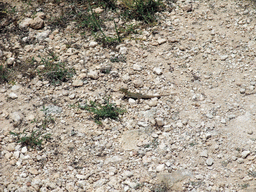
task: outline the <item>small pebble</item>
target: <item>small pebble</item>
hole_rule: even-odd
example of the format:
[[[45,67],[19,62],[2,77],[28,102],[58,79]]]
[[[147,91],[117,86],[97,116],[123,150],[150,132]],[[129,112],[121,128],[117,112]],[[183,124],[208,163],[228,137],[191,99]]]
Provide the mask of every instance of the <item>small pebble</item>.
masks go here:
[[[246,89],[242,88],[240,90],[241,95],[242,93],[243,95],[246,91]]]
[[[241,154],[242,158],[246,159],[245,158],[250,154],[250,151],[243,151]]]
[[[12,92],[9,94],[9,98],[13,99],[17,99],[18,98],[17,94],[16,94]]]
[[[156,169],[157,172],[161,172],[165,170],[164,169],[165,165],[163,164],[161,164],[157,166]]]
[[[213,159],[212,158],[208,158],[206,161],[206,164],[209,166],[213,165]]]
[[[88,73],[88,77],[95,80],[99,78],[99,74],[98,71],[89,71]]]
[[[208,157],[208,152],[209,151],[205,150],[201,152],[200,155],[202,157]]]
[[[79,87],[83,86],[83,81],[81,80],[74,80],[72,84],[73,87]]]
[[[136,71],[141,71],[142,70],[142,66],[137,64],[134,64],[133,66],[133,70]]]
[[[161,75],[163,72],[164,71],[160,68],[159,67],[155,67],[153,70],[154,73],[158,75]]]

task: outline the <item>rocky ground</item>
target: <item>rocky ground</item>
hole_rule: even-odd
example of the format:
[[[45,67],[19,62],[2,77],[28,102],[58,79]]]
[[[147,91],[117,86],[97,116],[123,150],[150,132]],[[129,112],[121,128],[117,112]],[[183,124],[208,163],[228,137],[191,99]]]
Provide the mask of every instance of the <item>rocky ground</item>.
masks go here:
[[[75,32],[75,23],[69,23],[63,29],[50,27],[49,23],[50,11],[56,6],[51,3],[44,7],[35,7],[36,12],[24,11],[28,3],[7,1],[11,5],[16,7],[16,14],[23,17],[10,23],[3,19],[2,24],[13,30],[2,31],[0,56],[1,62],[9,66],[32,69],[16,76],[14,80],[0,84],[0,170],[0,191],[157,191],[256,191],[256,125],[255,121],[256,109],[256,70],[255,60],[256,48],[255,40],[256,34],[256,13],[254,2],[233,0],[217,1],[212,0],[180,1],[173,3],[174,9],[157,14],[159,24],[144,29],[113,48],[105,48],[99,43],[89,33],[85,36]],[[33,63],[28,62],[33,58],[38,62],[47,57],[49,52],[54,52],[58,57],[58,61],[64,61],[77,72],[70,81],[55,85],[33,73]],[[111,95],[111,101],[127,111],[117,120],[105,119],[100,126],[93,121],[89,112],[80,109],[76,106],[91,100],[101,102],[105,95]],[[34,131],[44,127],[44,134],[51,133],[51,138],[43,141],[41,150],[17,144],[17,138],[8,132]],[[171,95],[149,100],[124,100],[122,93],[117,91],[124,86],[131,91],[151,95],[156,94],[169,94]],[[111,66],[111,73],[102,73],[101,69]],[[111,62],[110,58],[126,57],[119,62]],[[37,69],[45,67],[40,64]]]

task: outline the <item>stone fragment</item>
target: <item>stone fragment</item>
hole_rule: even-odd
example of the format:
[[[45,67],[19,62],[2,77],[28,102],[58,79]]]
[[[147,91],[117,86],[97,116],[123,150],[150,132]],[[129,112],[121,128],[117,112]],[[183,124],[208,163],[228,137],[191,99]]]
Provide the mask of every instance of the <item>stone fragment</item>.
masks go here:
[[[66,185],[66,190],[70,192],[72,191],[76,191],[74,189],[74,182],[67,182]]]
[[[129,104],[133,104],[132,105],[136,103],[135,99],[129,98],[128,101]]]
[[[119,53],[123,55],[127,54],[127,47],[120,47]]]
[[[14,158],[18,159],[20,155],[20,152],[19,151],[15,151],[13,154]]]
[[[241,154],[242,158],[246,159],[245,158],[250,154],[250,151],[243,151]]]
[[[148,103],[148,104],[150,107],[154,107],[157,106],[157,102],[158,104],[157,100],[153,99],[151,99]]]
[[[36,38],[38,41],[42,41],[49,36],[49,35],[51,31],[49,30],[44,31],[39,33],[37,33]]]
[[[8,152],[5,153],[5,158],[8,159],[10,159],[12,155],[12,153]]]
[[[76,178],[83,180],[89,179],[87,178],[91,175],[82,175],[78,174],[77,173]]]
[[[21,151],[22,153],[26,153],[27,151],[27,147],[26,146],[22,148]]]
[[[171,189],[173,187],[179,183],[180,183],[187,178],[192,177],[192,174],[190,170],[187,170],[183,169],[185,170],[180,170],[174,171],[171,173],[161,173],[157,175],[157,180],[161,183],[165,184],[165,186]],[[182,191],[182,189],[177,190],[180,191]]]
[[[42,19],[45,19],[46,15],[44,12],[37,12],[36,15],[36,17],[38,17]]]
[[[105,161],[105,164],[114,163],[116,163],[122,161],[122,158],[118,156],[114,156],[109,158],[108,157]]]
[[[213,158],[209,158],[206,160],[206,164],[209,166],[213,165]]]
[[[203,180],[204,178],[204,176],[200,174],[198,175],[197,175],[194,177],[198,180]]]
[[[17,85],[12,86],[11,90],[14,91],[16,91],[20,89],[21,87],[21,86],[17,84]]]
[[[165,170],[164,169],[165,165],[163,164],[161,164],[157,166],[156,169],[157,172],[161,172]]]
[[[129,75],[128,74],[124,74],[122,77],[123,82],[126,83],[130,81],[131,79]]]
[[[223,124],[226,124],[226,119],[225,118],[221,118],[220,122]]]
[[[235,160],[236,162],[237,158],[236,156],[232,156],[231,158],[234,162]]]
[[[95,8],[94,11],[95,13],[99,13],[98,14],[103,12],[105,10],[99,7],[97,8]]]
[[[122,174],[124,178],[131,177],[133,176],[133,172],[129,171],[124,171],[124,173]]]
[[[208,157],[208,152],[209,151],[205,150],[201,152],[200,155],[202,157]]]
[[[158,43],[159,45],[163,44],[167,42],[167,39],[158,39]]]
[[[228,55],[222,55],[221,57],[220,55],[220,60],[223,61],[225,61],[228,57]]]
[[[178,41],[180,40],[176,38],[178,37],[171,37],[170,39],[169,37],[169,42],[172,43],[180,42]]]
[[[192,4],[186,4],[181,7],[183,11],[187,12],[191,12],[192,10]]]
[[[102,186],[106,183],[107,183],[107,180],[103,178],[104,179],[99,179],[98,181],[94,182],[93,186],[94,188],[98,188]]]
[[[26,120],[28,121],[32,121],[35,120],[35,116],[32,114],[28,114],[30,115],[26,116]]]
[[[16,94],[12,92],[7,96],[11,99],[17,99],[18,98],[17,94]]]
[[[20,154],[20,158],[21,160],[25,160],[30,159],[30,156],[28,155],[23,155],[21,152]]]
[[[240,91],[241,94],[243,94],[247,91],[246,90],[245,88],[241,88]]]
[[[41,29],[44,27],[44,21],[39,17],[34,18],[30,23],[30,26],[31,28],[36,30]]]
[[[14,151],[15,149],[15,143],[10,143],[9,145],[8,143],[6,150],[10,152]]]
[[[238,157],[237,162],[240,164],[244,163],[244,159],[243,158],[239,158]]]
[[[136,71],[141,71],[142,70],[142,66],[137,64],[134,64],[133,66],[133,70]]]
[[[23,119],[23,115],[19,112],[14,112],[10,114],[10,118],[13,123],[13,126],[16,127],[21,124],[21,123]]]
[[[163,118],[157,118],[155,119],[156,121],[157,126],[161,127],[164,126],[164,122]]]
[[[88,44],[90,45],[88,46],[93,48],[97,46],[99,44],[97,42],[93,41],[92,41]]]
[[[72,86],[75,87],[79,87],[83,86],[83,81],[81,80],[73,80]]]
[[[46,108],[44,112],[46,115],[53,114],[60,114],[62,112],[62,108],[57,106],[51,105],[47,106],[46,107]]]
[[[145,136],[146,136],[144,131],[142,129],[138,129],[136,130],[132,130],[124,132],[120,140],[121,144],[122,144],[122,148],[126,150],[131,150],[139,148],[137,146],[137,145],[139,141],[139,138],[144,135]]]
[[[16,160],[12,159],[13,160],[10,160],[9,164],[10,162],[10,165],[14,166],[16,164]]]
[[[178,120],[176,124],[176,125],[178,128],[182,128],[183,126],[183,122],[182,124],[181,120]]]
[[[98,71],[89,71],[88,73],[88,77],[95,80],[99,78],[99,74]]]
[[[161,75],[163,72],[164,71],[160,68],[159,67],[155,67],[153,70],[154,73],[158,75]]]
[[[69,97],[71,99],[75,99],[76,95],[73,93],[74,94],[70,94]]]
[[[143,87],[143,82],[142,78],[138,78],[140,79],[137,79],[133,81],[134,85],[135,88],[139,88]]]
[[[28,172],[32,174],[35,175],[39,174],[38,170],[34,168],[31,168],[27,171],[30,171]]]
[[[127,180],[123,182],[125,183],[123,184],[125,184],[129,186],[134,189],[138,186],[138,184],[134,182],[132,182],[128,180]]]
[[[15,60],[15,58],[13,57],[9,57],[11,58],[8,58],[6,62],[8,64],[6,65],[10,65],[9,66],[14,64]]]
[[[27,176],[27,174],[23,172],[23,173],[20,174],[21,179],[22,178],[26,178]]]
[[[20,24],[19,22],[19,27],[22,28],[28,28],[33,20],[34,19],[29,18],[25,18]]]

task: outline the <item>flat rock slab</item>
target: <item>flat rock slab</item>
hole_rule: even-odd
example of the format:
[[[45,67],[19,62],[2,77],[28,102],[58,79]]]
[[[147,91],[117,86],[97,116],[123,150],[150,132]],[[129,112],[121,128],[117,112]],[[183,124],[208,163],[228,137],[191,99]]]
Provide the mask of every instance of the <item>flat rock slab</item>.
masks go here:
[[[139,129],[137,130],[133,130],[124,132],[122,137],[121,137],[120,141],[122,145],[122,148],[126,150],[133,150],[138,148],[138,146],[137,145],[140,140],[140,137],[145,136],[147,135],[144,130],[145,129]]]
[[[170,173],[161,173],[157,175],[157,178],[159,182],[164,184],[169,188],[174,190],[178,190],[182,191],[182,182],[187,178],[192,177],[192,174],[190,170],[177,170],[177,171]]]

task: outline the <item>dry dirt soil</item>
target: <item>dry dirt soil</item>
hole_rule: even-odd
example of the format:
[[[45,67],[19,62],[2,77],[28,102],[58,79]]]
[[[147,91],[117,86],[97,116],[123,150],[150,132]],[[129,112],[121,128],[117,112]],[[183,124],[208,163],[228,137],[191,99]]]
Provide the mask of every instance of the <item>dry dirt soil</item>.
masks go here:
[[[2,65],[0,91],[0,191],[119,191],[231,191],[256,191],[256,59],[256,9],[254,1],[244,0],[178,0],[177,2],[165,1],[168,9],[156,14],[157,19],[154,25],[146,25],[134,20],[127,23],[119,18],[115,18],[115,13],[98,7],[94,11],[100,13],[102,18],[114,18],[117,25],[138,24],[137,33],[132,33],[119,44],[104,47],[90,31],[80,28],[76,14],[88,8],[81,4],[73,4],[67,1],[3,1],[0,5],[0,64]],[[89,101],[103,103],[105,96],[110,96],[110,101],[118,107],[127,111],[117,119],[102,119],[102,126],[94,122],[92,113],[82,109],[78,106],[88,106]],[[131,98],[125,99],[118,89],[127,88],[132,92],[138,92],[149,95],[169,95],[158,98],[136,100]],[[115,26],[113,20],[108,19],[102,29],[108,36],[115,35]],[[72,77],[52,76],[59,68],[50,68],[55,65],[64,67],[68,74],[74,72]],[[35,143],[39,144],[41,138],[41,147],[28,145]],[[9,132],[20,134],[20,138]],[[16,142],[23,137],[23,143]]]

